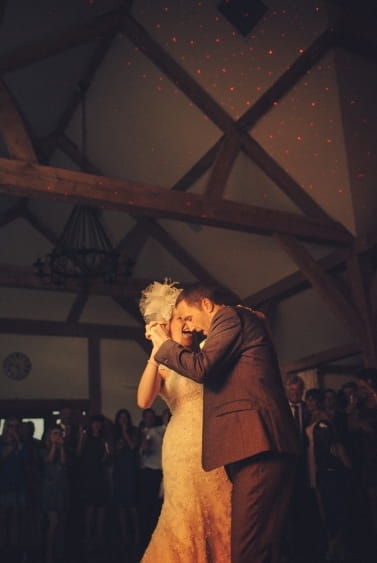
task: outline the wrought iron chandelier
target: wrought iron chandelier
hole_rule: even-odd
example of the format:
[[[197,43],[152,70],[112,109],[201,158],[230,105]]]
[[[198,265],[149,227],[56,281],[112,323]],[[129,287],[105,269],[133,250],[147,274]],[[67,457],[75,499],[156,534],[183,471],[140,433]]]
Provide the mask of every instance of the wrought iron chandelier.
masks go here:
[[[131,275],[133,263],[129,258],[121,259],[120,253],[115,250],[102,224],[98,209],[87,206],[76,205],[73,209],[57,242],[55,247],[42,261],[39,257],[33,264],[36,270],[36,275],[42,280],[58,285],[63,285],[69,279],[77,280],[80,286],[88,288],[93,282],[100,281],[107,283],[125,281]],[[82,110],[82,129],[81,134],[82,148],[81,152],[82,162],[86,162],[85,154],[86,134],[85,87],[79,85],[81,90]]]
[[[106,283],[125,281],[131,274],[133,265],[130,259],[121,260],[120,254],[115,250],[100,220],[97,209],[85,206],[74,206],[55,248],[47,255],[44,261],[39,258],[33,264],[37,271],[37,276],[42,280],[48,281],[56,285],[64,285],[65,281],[71,279],[77,280],[82,287],[87,287],[95,281],[102,281]]]

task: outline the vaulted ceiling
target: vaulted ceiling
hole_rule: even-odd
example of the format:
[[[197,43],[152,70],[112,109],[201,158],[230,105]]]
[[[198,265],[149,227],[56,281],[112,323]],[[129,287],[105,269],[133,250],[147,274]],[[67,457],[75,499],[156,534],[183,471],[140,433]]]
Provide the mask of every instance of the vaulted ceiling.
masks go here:
[[[374,2],[265,0],[261,2],[246,1],[106,0],[1,1],[0,56],[0,125],[2,137],[0,169],[0,330],[44,334],[98,334],[144,341],[137,304],[141,289],[151,280],[168,276],[186,283],[196,280],[222,283],[249,305],[264,308],[271,317],[281,301],[312,286],[326,311],[330,309],[350,337],[345,348],[329,343],[329,349],[302,365],[331,362],[361,351],[366,364],[376,366],[376,241],[376,171],[377,17]],[[101,218],[118,251],[136,263],[127,284],[93,285],[88,293],[73,282],[59,289],[37,279],[31,264],[54,246],[71,209],[78,203],[101,209]],[[63,323],[42,313],[36,326],[35,315],[12,314],[22,290],[34,301],[49,292],[54,307],[62,307]],[[126,322],[100,318],[85,323],[85,308],[93,297],[108,296],[116,306],[127,313]],[[231,13],[244,21],[258,4],[263,12],[246,35],[218,7],[231,4]]]

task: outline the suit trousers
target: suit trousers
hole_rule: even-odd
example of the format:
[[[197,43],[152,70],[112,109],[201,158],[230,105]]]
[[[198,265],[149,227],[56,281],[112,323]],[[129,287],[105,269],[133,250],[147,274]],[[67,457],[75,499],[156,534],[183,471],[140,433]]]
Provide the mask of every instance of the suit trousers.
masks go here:
[[[278,563],[281,555],[281,543],[293,485],[295,469],[295,456],[266,452],[240,461],[229,464],[225,468],[232,483],[232,501],[231,548],[232,563]]]

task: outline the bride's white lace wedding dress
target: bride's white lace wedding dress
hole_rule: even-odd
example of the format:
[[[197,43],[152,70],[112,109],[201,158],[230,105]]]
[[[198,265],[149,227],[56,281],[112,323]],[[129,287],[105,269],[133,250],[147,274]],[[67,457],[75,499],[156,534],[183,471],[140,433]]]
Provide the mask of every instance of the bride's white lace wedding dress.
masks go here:
[[[158,523],[142,559],[142,563],[230,563],[230,503],[231,485],[222,467],[209,472],[203,470],[201,464],[202,432],[202,386],[162,366],[160,371],[164,377],[164,383],[161,395],[171,410],[172,417],[167,427],[164,437],[162,455],[164,494],[164,502]]]

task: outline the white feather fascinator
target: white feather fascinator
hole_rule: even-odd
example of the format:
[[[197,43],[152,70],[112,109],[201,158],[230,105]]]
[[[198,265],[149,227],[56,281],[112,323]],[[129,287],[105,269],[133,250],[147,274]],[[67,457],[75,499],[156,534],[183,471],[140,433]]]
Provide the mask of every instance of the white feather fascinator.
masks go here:
[[[163,283],[155,281],[148,286],[142,291],[142,295],[139,303],[139,307],[144,319],[147,324],[153,321],[163,321],[167,322],[170,320],[175,304],[176,300],[182,289],[175,287],[178,282],[172,282],[167,278],[165,278]]]

